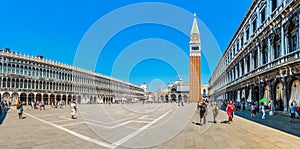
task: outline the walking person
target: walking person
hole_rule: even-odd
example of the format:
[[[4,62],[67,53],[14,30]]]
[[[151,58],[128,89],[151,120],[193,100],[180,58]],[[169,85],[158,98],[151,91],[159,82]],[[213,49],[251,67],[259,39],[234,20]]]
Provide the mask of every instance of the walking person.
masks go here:
[[[293,106],[294,104],[295,117],[296,120],[298,117],[298,110],[299,108],[296,101],[292,102],[294,103]]]
[[[76,113],[77,109],[75,100],[73,100],[70,106],[71,106],[71,119],[76,119]]]
[[[200,110],[201,104],[198,100],[196,113],[200,113]]]
[[[31,109],[35,109],[35,104],[34,100],[31,100]]]
[[[205,117],[206,113],[206,106],[204,102],[203,101],[199,108],[200,120],[200,125],[202,125],[202,118],[203,120],[203,124],[207,123],[206,122],[206,115]]]
[[[22,117],[23,111],[23,106],[21,102],[22,101],[18,101],[17,105],[16,106],[18,113],[18,115],[19,119],[23,119],[23,115]]]
[[[233,114],[235,106],[234,105],[231,99],[229,102],[229,103],[226,108],[226,112],[228,116],[228,123],[229,125],[231,121],[232,123]]]
[[[256,117],[256,111],[255,107],[256,107],[254,103],[252,103],[250,108],[251,110],[251,117]]]
[[[265,107],[263,103],[261,107],[262,113],[262,119],[265,119]]]
[[[2,113],[2,111],[4,108],[3,109],[4,105],[3,107],[3,103],[4,102],[0,101],[0,116]]]
[[[45,104],[43,99],[40,103],[40,110],[43,110],[41,109],[45,110]]]
[[[8,109],[8,103],[5,99],[4,104],[4,112],[7,113]]]
[[[295,109],[294,102],[292,102],[290,108],[291,117],[290,122],[293,123],[295,118]]]
[[[212,110],[214,123],[218,123],[216,121],[216,118],[218,114],[218,108],[216,103],[214,103],[212,107]]]

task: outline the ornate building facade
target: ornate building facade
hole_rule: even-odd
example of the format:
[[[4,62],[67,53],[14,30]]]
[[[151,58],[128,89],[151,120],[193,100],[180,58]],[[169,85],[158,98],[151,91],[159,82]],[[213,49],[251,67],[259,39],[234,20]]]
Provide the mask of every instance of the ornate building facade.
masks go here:
[[[299,40],[300,34],[299,23],[300,19],[299,0],[253,0],[251,5],[218,64],[209,81],[210,98],[212,100],[231,99],[238,102],[253,102],[265,97],[271,102],[274,109],[279,111],[288,112],[290,104],[294,100],[299,106],[300,102],[300,47]]]
[[[180,101],[187,102],[192,102],[190,99],[190,86],[189,82],[183,82],[182,79],[179,78],[178,80],[173,83],[169,83],[168,87],[163,87],[157,90],[155,96],[156,96],[155,99],[156,102],[182,102]],[[207,99],[208,95],[209,97],[208,85],[201,85],[201,89],[199,89],[199,92],[202,99]]]
[[[20,100],[28,104],[32,101],[43,101],[47,104],[52,102],[63,101],[67,103],[74,99],[79,103],[108,103],[117,102],[120,100],[125,98],[129,100],[136,98],[143,99],[145,94],[143,88],[126,82],[89,71],[88,71],[71,66],[43,59],[43,56],[34,57],[21,55],[10,51],[10,49],[3,50],[0,50],[0,95],[2,100],[11,101],[13,104]]]
[[[196,14],[194,14],[194,19],[191,32],[190,35],[190,100],[193,102],[201,101],[202,99],[200,94],[201,88],[201,63],[200,65],[201,59],[201,49],[200,34],[197,23]]]
[[[163,87],[157,90],[156,93],[156,97],[159,102],[167,102],[165,103],[172,102],[179,102],[183,101],[184,102],[188,102],[190,101],[189,84],[189,83],[181,81],[183,80],[179,78],[178,79],[178,80],[173,83],[169,83],[168,87]]]

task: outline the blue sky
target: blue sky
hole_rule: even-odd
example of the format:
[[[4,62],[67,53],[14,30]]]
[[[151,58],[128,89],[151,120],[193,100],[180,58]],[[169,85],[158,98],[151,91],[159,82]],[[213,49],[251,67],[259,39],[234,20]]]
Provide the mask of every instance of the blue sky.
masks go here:
[[[209,53],[218,50],[224,51],[253,0],[229,1],[192,0],[188,1],[178,0],[167,0],[151,1],[172,6],[172,9],[167,6],[160,8],[153,7],[149,10],[134,11],[135,15],[130,15],[126,16],[126,13],[121,16],[117,15],[119,10],[129,11],[133,5],[146,3],[145,7],[151,5],[150,1],[127,0],[126,1],[118,0],[103,1],[99,0],[80,1],[78,0],[45,0],[41,1],[31,0],[22,1],[18,0],[0,1],[1,10],[0,17],[0,49],[9,48],[13,51],[28,55],[42,55],[47,59],[53,60],[72,65],[76,65],[75,59],[80,57],[80,62],[91,62],[95,64],[92,67],[87,65],[78,65],[89,70],[95,70],[99,73],[106,75],[115,77],[139,85],[144,83],[148,84],[166,84],[177,79],[180,75],[184,81],[189,81],[189,66],[186,61],[181,58],[182,55],[189,56],[189,38],[187,35],[190,31],[193,19],[192,14],[197,12],[197,17],[210,31],[221,49],[210,50],[210,43],[203,43],[203,50]],[[95,34],[92,39],[97,43],[101,42],[105,35],[109,33],[110,29],[125,24],[137,16],[144,21],[139,23],[129,26],[112,35],[102,48],[98,47],[94,47],[99,51],[94,53],[91,47],[85,46],[82,52],[97,56],[95,61],[86,58],[81,60],[80,45],[92,28],[100,24],[110,24],[100,29],[99,34]],[[205,54],[202,55],[202,83],[207,85],[211,72],[210,63],[206,59]],[[156,17],[165,14],[170,14],[165,19],[168,24],[163,24],[164,20],[155,23],[147,22],[152,17]],[[147,57],[141,57],[135,61],[132,60],[141,55],[145,55],[149,52],[154,55]],[[177,28],[167,25],[174,23],[173,20],[177,20],[179,24]],[[191,14],[191,16],[179,16],[181,11],[185,11]],[[190,29],[183,32],[179,30],[180,26]],[[108,18],[115,15],[109,23],[102,18]],[[207,34],[201,34],[204,29],[200,28],[201,38],[205,38]],[[173,8],[178,9],[173,14]],[[168,58],[166,55],[172,55]],[[155,81],[159,83],[153,83]]]

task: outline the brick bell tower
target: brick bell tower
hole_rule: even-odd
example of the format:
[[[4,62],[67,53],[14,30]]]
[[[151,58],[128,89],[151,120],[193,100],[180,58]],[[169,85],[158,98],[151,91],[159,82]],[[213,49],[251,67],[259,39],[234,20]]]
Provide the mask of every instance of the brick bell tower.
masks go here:
[[[200,35],[197,23],[196,14],[194,14],[194,19],[191,32],[190,35],[190,76],[190,88],[189,92],[190,96],[190,100],[191,102],[195,102],[202,101],[201,92],[201,49]]]

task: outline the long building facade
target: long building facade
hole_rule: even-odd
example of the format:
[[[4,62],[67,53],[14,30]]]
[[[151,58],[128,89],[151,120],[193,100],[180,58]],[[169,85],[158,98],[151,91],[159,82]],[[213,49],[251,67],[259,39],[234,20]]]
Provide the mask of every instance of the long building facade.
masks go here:
[[[86,103],[111,103],[126,99],[126,100],[143,99],[145,94],[144,89],[138,86],[113,78],[75,67],[44,59],[43,56],[31,57],[33,56],[26,56],[12,52],[8,49],[0,50],[0,94],[1,100],[10,101],[13,105],[19,100],[26,104],[29,104],[33,101],[43,101],[47,104],[54,102],[63,101],[67,104],[72,100],[76,100],[79,104]]]
[[[218,64],[209,81],[210,100],[233,100],[237,102],[259,102],[259,99],[265,98],[269,99],[264,104],[270,102],[274,110],[288,112],[291,102],[296,102],[299,106],[300,102],[300,46],[299,42],[300,34],[300,19],[299,0],[253,0],[251,5]]]

